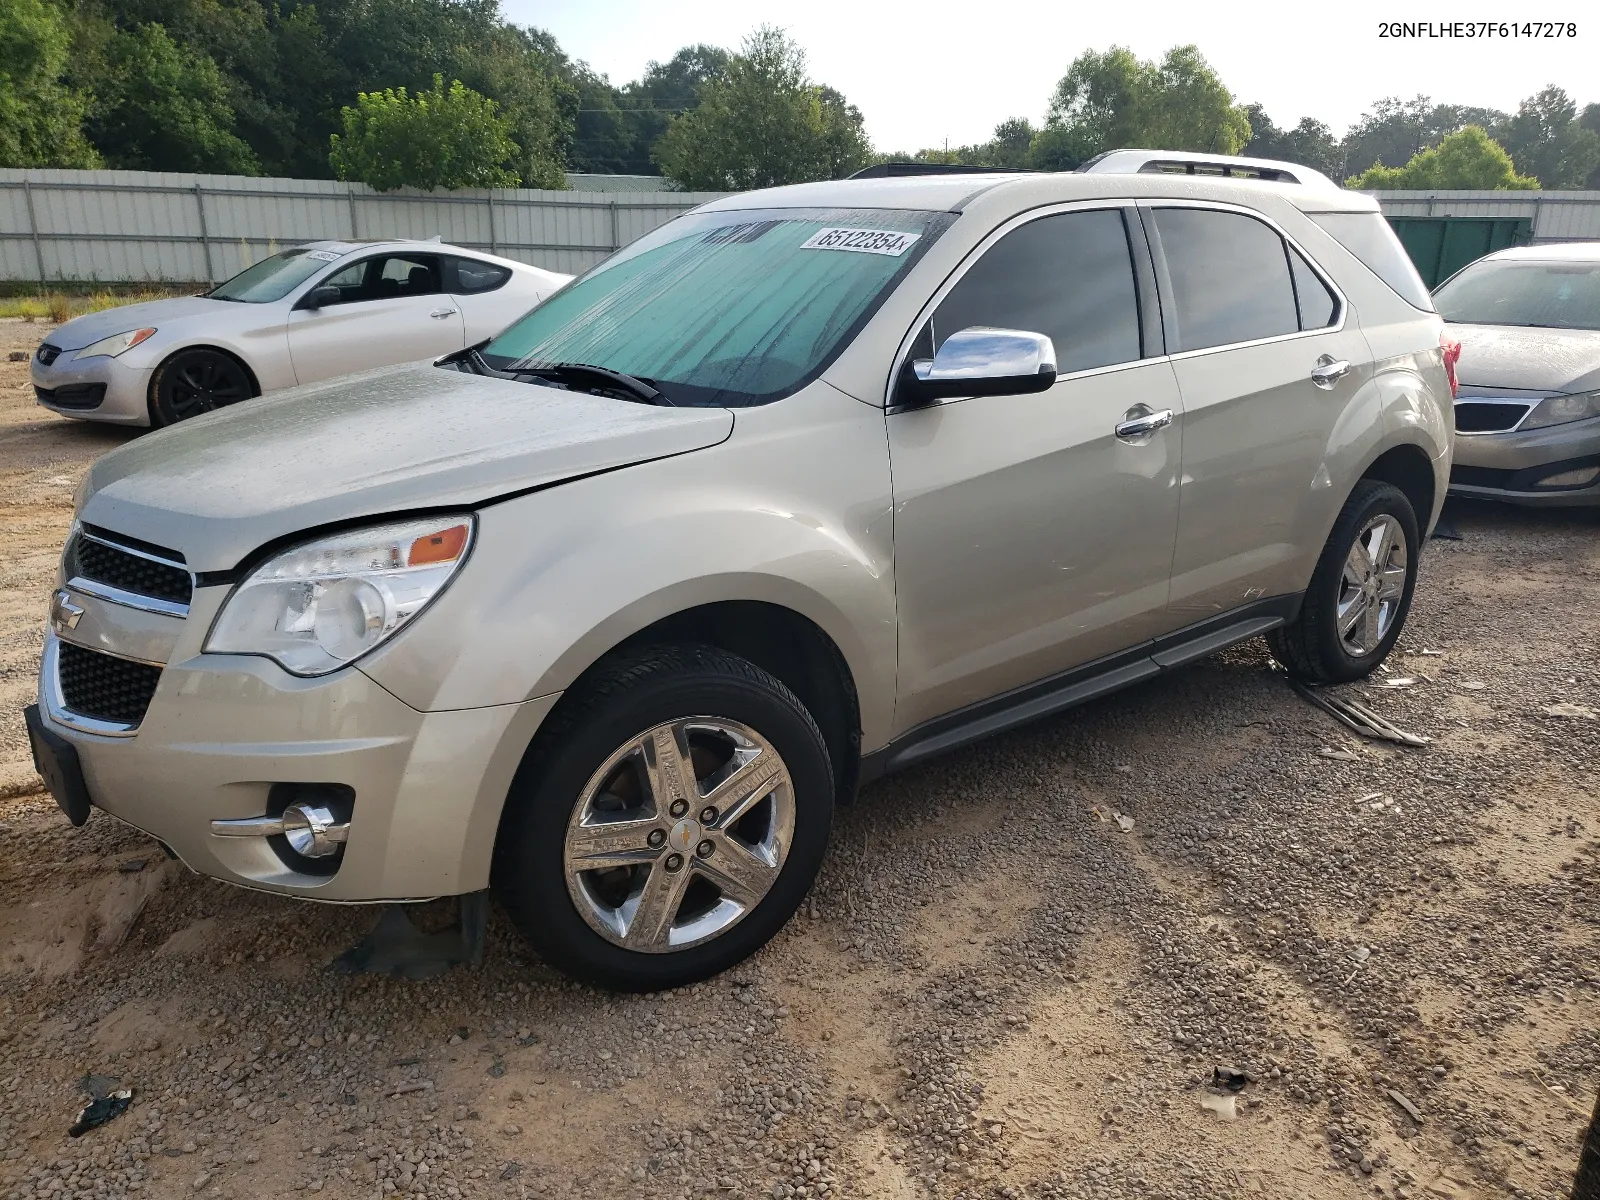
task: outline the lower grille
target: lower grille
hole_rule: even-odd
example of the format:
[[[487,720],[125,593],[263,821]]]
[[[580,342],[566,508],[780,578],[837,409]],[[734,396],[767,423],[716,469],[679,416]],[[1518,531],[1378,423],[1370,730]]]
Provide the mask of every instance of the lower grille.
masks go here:
[[[1513,472],[1509,470],[1462,465],[1454,465],[1451,470],[1450,479],[1451,484],[1489,488],[1508,489]]]
[[[35,385],[36,398],[41,402],[61,408],[88,410],[99,407],[104,401],[106,386],[103,382],[66,385],[51,389]]]
[[[129,661],[61,641],[57,648],[57,674],[62,699],[69,712],[83,717],[133,726],[141,722],[152,699],[162,672],[160,668]]]
[[[1532,407],[1531,403],[1493,403],[1460,400],[1455,403],[1455,429],[1462,433],[1483,433],[1507,431],[1515,427]]]

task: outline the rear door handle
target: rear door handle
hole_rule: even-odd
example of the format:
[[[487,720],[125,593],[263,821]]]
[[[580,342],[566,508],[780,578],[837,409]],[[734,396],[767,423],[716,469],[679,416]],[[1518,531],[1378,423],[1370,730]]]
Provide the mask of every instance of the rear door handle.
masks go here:
[[[1315,385],[1325,390],[1332,390],[1337,383],[1351,368],[1351,364],[1345,360],[1334,360],[1331,355],[1322,355],[1310,371],[1310,378]]]
[[[1173,410],[1151,411],[1148,406],[1140,405],[1126,412],[1124,419],[1115,426],[1115,436],[1126,441],[1136,441],[1172,424],[1174,417]]]
[[[429,314],[432,319],[446,319],[456,314],[457,310],[447,308],[434,310]]]

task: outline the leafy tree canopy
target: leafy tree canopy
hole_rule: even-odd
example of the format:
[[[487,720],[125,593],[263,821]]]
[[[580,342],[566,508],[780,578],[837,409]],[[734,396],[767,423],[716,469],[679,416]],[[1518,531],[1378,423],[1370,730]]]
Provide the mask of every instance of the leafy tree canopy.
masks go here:
[[[1245,155],[1303,164],[1337,179],[1345,175],[1343,150],[1327,125],[1310,117],[1305,117],[1292,129],[1279,129],[1259,103],[1246,106],[1245,113],[1251,129],[1251,137],[1240,152]]]
[[[867,164],[871,156],[860,112],[835,90],[814,84],[808,77],[804,52],[780,29],[763,26],[745,40],[740,52],[731,58],[725,78],[713,78],[699,87],[700,105],[672,120],[654,153],[666,176],[688,189],[739,190],[844,176]]]
[[[331,137],[330,161],[339,179],[359,180],[382,192],[406,186],[410,188],[514,187],[519,175],[509,164],[519,155],[508,121],[499,114],[496,103],[455,80],[446,88],[441,75],[435,75],[431,90],[410,96],[404,87],[359,95],[356,106],[343,108],[343,132]]]
[[[1470,125],[1443,138],[1437,146],[1418,152],[1404,167],[1389,167],[1377,162],[1362,174],[1346,181],[1348,187],[1366,190],[1528,190],[1540,187],[1538,179],[1517,175],[1510,155],[1479,126]]]
[[[1517,112],[1499,124],[1493,131],[1511,157],[1518,171],[1537,178],[1543,187],[1553,189],[1582,188],[1600,166],[1600,131],[1588,127],[1580,120],[1576,104],[1562,88],[1551,85],[1523,101]]]
[[[71,35],[62,12],[51,0],[0,0],[0,166],[83,168],[98,165],[98,156],[84,137],[81,128],[87,97],[63,84],[62,77],[69,54]]]

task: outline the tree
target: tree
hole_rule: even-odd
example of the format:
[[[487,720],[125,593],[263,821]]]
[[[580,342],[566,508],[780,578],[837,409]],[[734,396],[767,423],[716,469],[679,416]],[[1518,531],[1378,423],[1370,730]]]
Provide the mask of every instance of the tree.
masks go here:
[[[1340,173],[1363,164],[1377,163],[1389,167],[1402,167],[1420,152],[1438,145],[1443,138],[1470,125],[1476,125],[1486,130],[1497,128],[1507,117],[1504,113],[1491,109],[1433,103],[1428,97],[1420,95],[1407,102],[1393,96],[1381,99],[1347,132],[1342,144],[1344,164]]]
[[[810,82],[803,50],[781,30],[764,25],[744,41],[741,52],[731,58],[726,79],[714,79],[702,85],[700,106],[673,119],[654,153],[664,173],[685,188],[712,190],[740,190],[837,177],[864,166],[872,157],[859,111],[836,92]]]
[[[1245,155],[1304,164],[1337,179],[1343,175],[1343,156],[1338,142],[1326,124],[1309,117],[1303,118],[1293,129],[1285,130],[1276,126],[1261,104],[1250,104],[1244,109],[1252,132],[1250,139],[1240,152]]]
[[[1047,169],[1069,169],[1106,150],[1133,147],[1234,154],[1251,138],[1249,119],[1196,47],[1189,45],[1171,48],[1159,63],[1137,59],[1130,50],[1117,46],[1103,52],[1087,51],[1074,60],[1052,95],[1046,126],[1036,138],[1030,152],[1035,165]]]
[[[260,169],[252,149],[234,133],[234,115],[221,74],[213,60],[186,43],[178,44],[159,23],[150,23],[130,33],[116,32],[107,39],[100,81],[85,130],[110,167],[132,169],[254,174]]]
[[[1600,135],[1579,121],[1577,106],[1563,89],[1552,85],[1521,102],[1517,113],[1504,121],[1494,133],[1510,155],[1519,172],[1537,177],[1545,189],[1583,188],[1589,176],[1600,166]]]
[[[732,55],[721,48],[703,44],[681,48],[665,63],[650,61],[640,79],[621,89],[622,105],[630,115],[633,132],[633,149],[629,170],[636,173],[657,173],[660,169],[651,157],[651,152],[665,134],[673,118],[698,107],[703,89],[709,82],[727,80]]]
[[[1421,151],[1402,167],[1388,167],[1378,162],[1360,175],[1345,181],[1348,187],[1364,190],[1530,190],[1539,188],[1539,180],[1516,174],[1510,155],[1479,126],[1471,125],[1443,138],[1437,146]]]
[[[0,166],[81,168],[98,165],[97,157],[80,130],[86,103],[83,96],[61,83],[69,52],[70,34],[61,11],[49,0],[0,0]]]
[[[404,87],[360,94],[354,107],[343,108],[343,133],[331,136],[330,162],[338,178],[360,180],[381,191],[403,188],[515,187],[519,176],[510,166],[519,151],[510,136],[510,124],[500,116],[495,103],[456,80],[446,89],[441,75],[435,75],[431,90],[411,96]]]

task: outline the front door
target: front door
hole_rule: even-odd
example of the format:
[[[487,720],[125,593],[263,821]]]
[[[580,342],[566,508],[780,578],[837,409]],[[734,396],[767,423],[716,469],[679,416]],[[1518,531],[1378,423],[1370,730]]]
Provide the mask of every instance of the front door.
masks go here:
[[[464,347],[464,326],[458,303],[443,291],[439,256],[427,254],[393,253],[372,256],[342,268],[317,286],[339,288],[340,301],[314,309],[297,307],[291,314],[288,333],[290,352],[297,381],[304,384],[355,371],[442,355]]]
[[[1182,408],[1171,364],[1162,357],[1153,318],[1154,299],[1136,283],[1134,248],[1146,252],[1131,208],[1065,211],[1029,220],[994,242],[941,300],[912,353],[925,358],[950,334],[973,325],[1020,329],[1050,335],[1057,353],[1058,383],[1036,395],[974,397],[891,413],[887,419],[893,472],[895,563],[899,618],[897,735],[931,718],[1144,642],[1165,629],[1168,583],[1176,525]],[[1140,413],[1157,419],[1151,433],[1118,438],[1115,427]]]
[[[1154,205],[1148,209],[1169,324],[1167,333],[1185,412],[1180,513],[1170,601],[1175,628],[1303,590],[1340,504],[1325,462],[1337,421],[1352,419],[1351,402],[1370,373],[1366,342],[1336,295],[1302,254],[1267,223],[1241,212],[1201,207]]]

